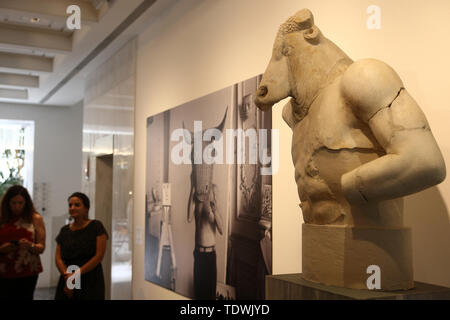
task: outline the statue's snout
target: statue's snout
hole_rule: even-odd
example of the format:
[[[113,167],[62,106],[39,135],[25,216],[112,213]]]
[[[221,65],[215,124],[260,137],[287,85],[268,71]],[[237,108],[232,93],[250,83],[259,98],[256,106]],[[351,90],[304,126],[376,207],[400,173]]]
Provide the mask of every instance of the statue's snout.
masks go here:
[[[271,103],[267,103],[266,101],[268,94],[268,90],[267,86],[263,85],[260,85],[256,93],[256,97],[255,97],[254,101],[257,107],[263,111],[265,111],[269,110],[272,106],[272,104]]]
[[[267,87],[263,85],[259,87],[257,91],[257,97],[259,98],[263,98],[267,95],[268,91]]]

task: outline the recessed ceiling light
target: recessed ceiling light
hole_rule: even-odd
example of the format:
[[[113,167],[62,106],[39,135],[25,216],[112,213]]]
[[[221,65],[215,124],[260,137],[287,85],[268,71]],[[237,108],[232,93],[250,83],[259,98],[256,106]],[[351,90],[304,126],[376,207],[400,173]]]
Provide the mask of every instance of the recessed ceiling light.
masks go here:
[[[40,18],[38,17],[32,17],[31,19],[30,17],[30,22],[33,23],[39,23],[40,22]]]

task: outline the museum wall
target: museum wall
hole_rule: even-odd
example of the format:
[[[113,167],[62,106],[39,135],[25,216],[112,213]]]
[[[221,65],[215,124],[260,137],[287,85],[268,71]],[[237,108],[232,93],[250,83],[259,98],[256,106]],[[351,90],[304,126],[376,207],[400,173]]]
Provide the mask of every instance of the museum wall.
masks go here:
[[[69,107],[10,104],[1,103],[0,108],[0,117],[4,119],[29,120],[35,121],[34,162],[34,185],[46,183],[47,207],[45,211],[40,208],[36,208],[43,217],[46,228],[46,250],[41,257],[44,271],[39,277],[38,287],[47,287],[56,286],[58,273],[54,263],[54,256],[56,245],[55,238],[68,215],[66,198],[73,192],[80,189],[81,185],[80,179],[81,161],[82,154],[81,150],[82,142],[82,125],[83,105],[79,104]]]
[[[133,256],[133,299],[175,299],[183,297],[146,281],[144,277],[145,244],[143,240],[145,231],[146,149],[147,143],[146,121],[148,117],[221,89],[264,72],[271,55],[274,38],[280,24],[297,11],[305,7],[312,10],[316,24],[325,36],[333,41],[353,59],[374,58],[385,61],[397,71],[405,86],[424,111],[448,166],[450,162],[450,134],[448,102],[450,98],[448,76],[450,68],[448,35],[450,31],[450,2],[443,0],[424,2],[420,0],[374,0],[370,1],[352,0],[311,0],[307,1],[279,0],[183,0],[168,9],[138,37],[135,127],[134,227],[135,237]],[[450,286],[450,250],[450,227],[448,207],[450,203],[450,184],[448,179],[441,184],[406,198],[405,205],[405,224],[412,227],[415,280],[440,285]],[[279,149],[280,169],[273,176],[273,274],[301,273],[301,225],[303,221],[298,199],[291,156],[291,130],[281,119],[282,101],[273,108],[273,128],[279,130]],[[368,29],[367,21],[371,15],[367,10],[372,4],[380,7],[381,29]]]

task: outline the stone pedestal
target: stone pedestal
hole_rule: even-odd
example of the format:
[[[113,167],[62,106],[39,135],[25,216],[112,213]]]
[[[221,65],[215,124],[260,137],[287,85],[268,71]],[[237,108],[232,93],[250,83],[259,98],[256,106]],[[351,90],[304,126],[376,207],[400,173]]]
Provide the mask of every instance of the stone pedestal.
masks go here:
[[[413,287],[412,252],[410,228],[394,228],[390,229],[382,228],[336,226],[303,224],[302,231],[302,263],[303,279],[327,285],[356,289],[368,289],[367,280],[372,275],[372,271],[368,272],[368,266],[379,266],[381,290],[405,290]]]
[[[286,274],[284,275],[274,275],[266,276],[266,299],[269,300],[450,300],[450,288],[442,287],[419,282],[414,282],[413,289],[389,292],[351,289],[324,285],[311,282],[303,279],[302,274]]]

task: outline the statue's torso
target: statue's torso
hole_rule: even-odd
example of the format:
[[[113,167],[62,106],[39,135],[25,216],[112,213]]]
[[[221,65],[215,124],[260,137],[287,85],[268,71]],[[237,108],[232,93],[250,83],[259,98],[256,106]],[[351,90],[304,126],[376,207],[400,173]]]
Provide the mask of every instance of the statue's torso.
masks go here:
[[[207,247],[214,246],[216,243],[216,227],[215,218],[210,204],[211,198],[209,194],[205,199],[206,200],[201,202],[196,199],[195,216],[195,226],[196,224],[195,233],[195,243],[200,246]]]
[[[305,223],[325,224],[376,225],[383,221],[383,214],[396,215],[401,219],[401,205],[398,200],[368,205],[363,208],[351,207],[345,199],[342,193],[340,181],[342,175],[365,163],[384,155],[384,151],[373,136],[369,127],[355,116],[340,94],[339,87],[340,76],[334,82],[324,89],[312,104],[305,118],[296,124],[293,130],[292,150],[296,179]],[[392,220],[388,224],[392,224]]]
[[[194,199],[195,203],[195,220],[196,228],[195,235],[196,245],[206,247],[215,246],[216,227],[214,215],[212,214],[211,201],[214,201],[212,179],[214,166],[209,164],[199,164],[192,167],[194,168],[193,175],[193,181],[195,189]]]

